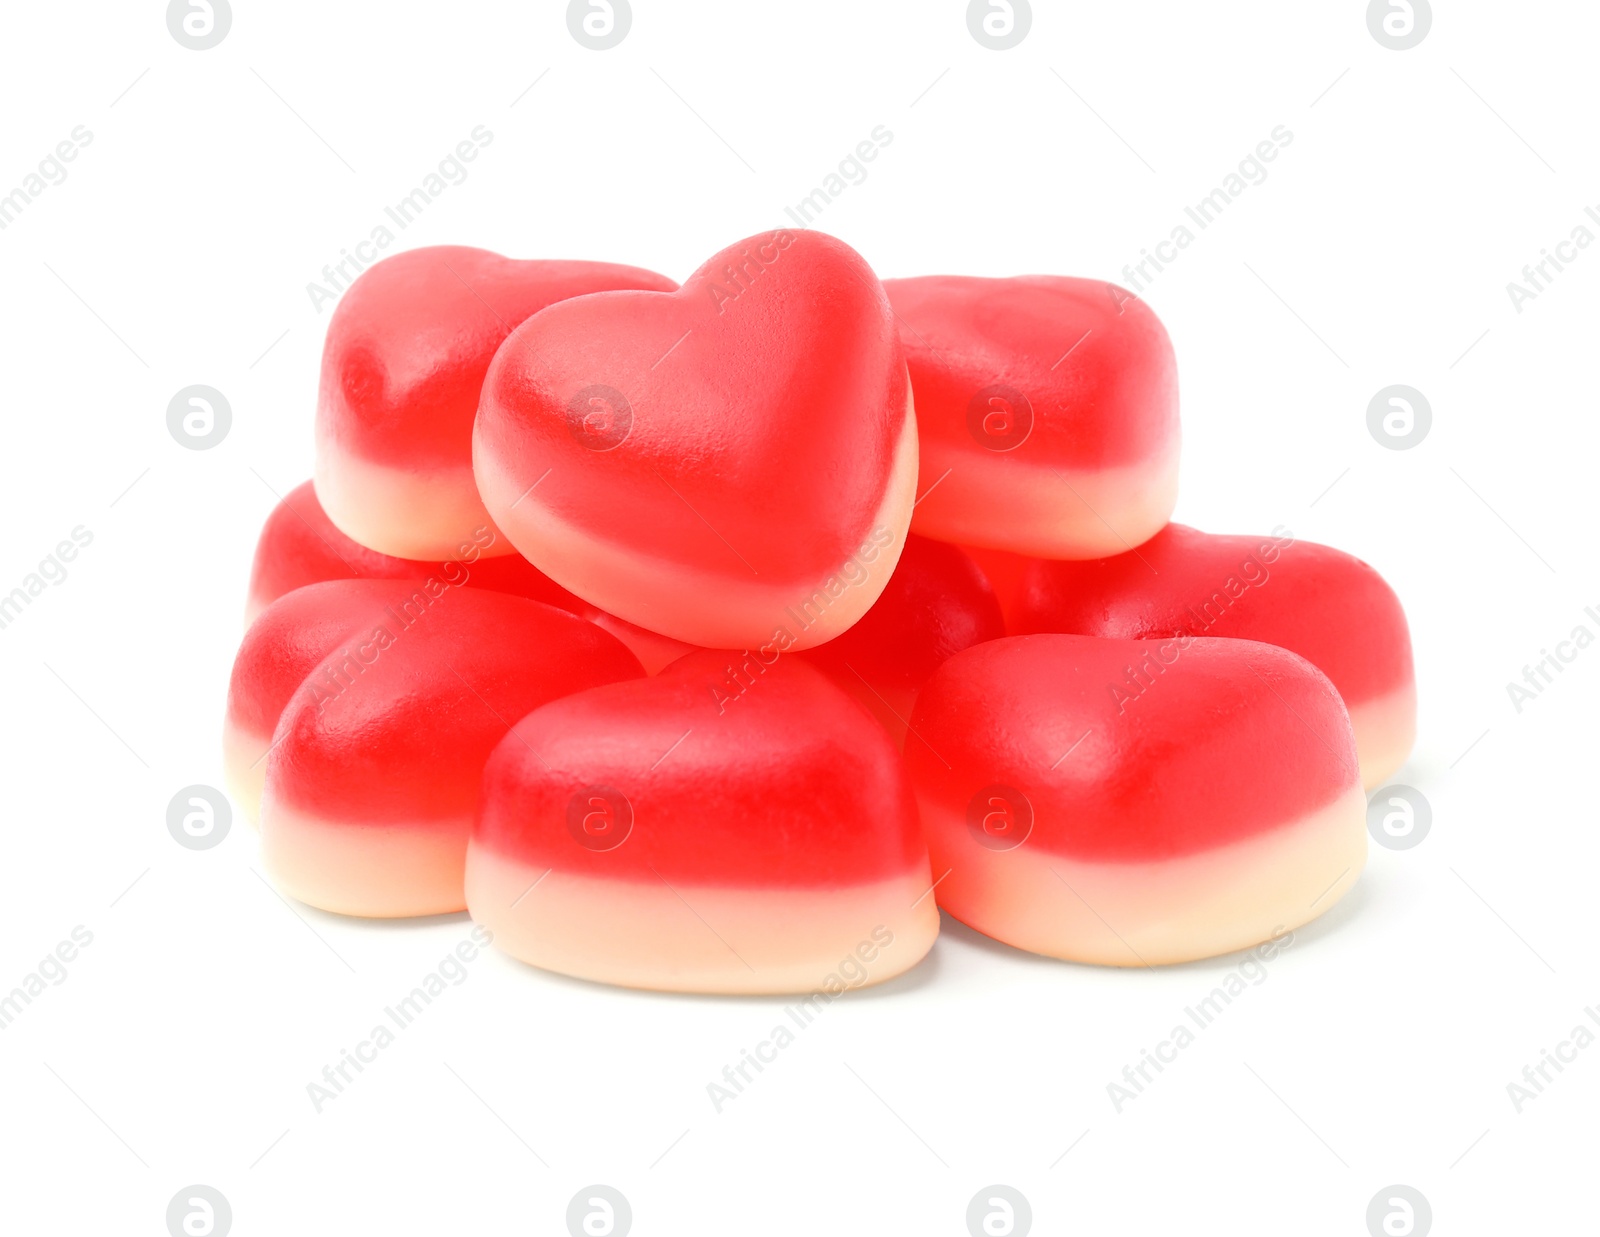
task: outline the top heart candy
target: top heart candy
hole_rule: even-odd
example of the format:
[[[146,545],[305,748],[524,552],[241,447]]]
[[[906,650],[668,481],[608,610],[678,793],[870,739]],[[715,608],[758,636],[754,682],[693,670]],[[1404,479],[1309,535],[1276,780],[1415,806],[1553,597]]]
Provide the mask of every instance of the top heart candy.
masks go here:
[[[916,510],[916,532],[937,539],[1052,559],[1093,559],[1121,553],[1148,539],[1166,523],[1176,502],[1179,444],[1177,376],[1173,351],[1164,327],[1144,302],[1116,286],[1094,280],[1049,276],[1003,279],[933,276],[889,281],[885,286],[899,324],[917,400],[924,498]]]
[[[471,247],[437,246],[402,252],[369,268],[351,285],[332,316],[325,344],[317,420],[316,494],[329,519],[345,534],[366,547],[394,557],[416,560],[447,560],[489,524],[471,472],[471,430],[484,377],[494,353],[514,328],[535,312],[564,298],[619,288],[672,289],[672,280],[642,269],[607,263],[549,260],[519,261]],[[512,546],[497,538],[485,554],[508,553]]]
[[[474,435],[474,466],[479,490],[493,520],[536,567],[591,604],[651,631],[703,646],[806,648],[846,630],[878,598],[904,545],[917,479],[917,434],[906,367],[886,295],[867,263],[844,243],[820,233],[780,231],[752,237],[711,258],[676,292],[616,291],[562,302],[531,317],[503,344],[486,377]]]

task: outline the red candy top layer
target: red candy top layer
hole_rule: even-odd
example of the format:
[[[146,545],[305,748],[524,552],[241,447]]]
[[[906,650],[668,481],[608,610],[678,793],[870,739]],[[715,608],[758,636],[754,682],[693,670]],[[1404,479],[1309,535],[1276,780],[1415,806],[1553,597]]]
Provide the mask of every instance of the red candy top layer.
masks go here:
[[[1328,675],[1349,705],[1359,703],[1409,684],[1413,677],[1412,653],[1405,615],[1393,590],[1370,566],[1348,554],[1287,536],[1216,536],[1174,523],[1130,553],[1099,561],[1034,563],[1025,575],[1020,606],[1013,622],[1019,632],[1056,632],[1128,638],[1168,636],[1178,633],[1244,639],[1279,645],[1303,656]]]
[[[675,293],[619,292],[561,302],[524,323],[502,347],[485,382],[477,444],[523,485],[539,485],[525,499],[587,535],[624,545],[661,562],[735,573],[779,585],[799,580],[812,587],[859,551],[885,498],[907,412],[908,387],[902,355],[883,290],[867,263],[844,243],[819,233],[782,231],[753,237],[714,256]]]
[[[286,594],[265,609],[248,630],[235,659],[229,688],[227,717],[230,724],[253,735],[272,735],[286,703],[316,665],[352,638],[369,634],[388,606],[399,599],[400,592],[391,581],[344,579],[313,584]]]
[[[677,886],[844,887],[904,874],[927,860],[909,784],[893,743],[867,712],[816,671],[787,655],[769,667],[740,669],[740,654],[704,650],[685,656],[652,679],[615,685],[569,697],[530,714],[499,746],[485,771],[483,803],[474,837],[478,844],[531,865],[594,877]]]
[[[519,717],[559,696],[644,674],[636,659],[612,636],[580,618],[537,602],[483,590],[418,588],[409,600],[385,609],[361,642],[351,642],[313,668],[283,711],[268,768],[267,797],[337,821],[418,821],[473,813],[485,759]]]
[[[315,582],[340,579],[424,579],[433,575],[453,586],[460,583],[523,596],[575,612],[585,605],[518,554],[480,557],[498,539],[495,530],[486,526],[459,546],[455,558],[435,564],[390,556],[366,548],[337,529],[324,512],[309,480],[289,493],[269,515],[258,541],[251,577],[250,596],[256,604],[267,604],[295,589]]]
[[[1114,285],[1093,280],[1052,276],[1022,276],[1004,280],[950,275],[885,281],[910,366],[920,431],[926,441],[1000,450],[1028,424],[1026,436],[1010,448],[1015,458],[1042,466],[1093,468],[1141,462],[1175,445],[1179,428],[1176,362],[1165,328],[1143,301]]]
[[[433,466],[468,468],[471,460],[471,433],[485,373],[496,350],[516,326],[541,309],[570,297],[623,288],[667,291],[677,286],[672,280],[640,268],[601,262],[509,259],[485,250],[456,246],[437,246],[405,251],[371,266],[348,288],[332,316],[325,341],[318,412],[319,429],[346,450],[373,461],[413,468]]]
[[[994,592],[982,570],[958,547],[911,534],[883,594],[857,623],[837,638],[798,655],[843,676],[858,676],[875,685],[915,690],[951,655],[972,645],[1004,636],[1004,625]]]
[[[1291,823],[1327,805],[1359,783],[1353,735],[1345,709],[1328,679],[1306,661],[1280,648],[1246,641],[1201,638],[1153,642],[1033,634],[994,641],[955,655],[924,686],[912,716],[906,758],[920,796],[979,822],[1000,797],[1017,819],[1033,818],[1025,849],[1087,861],[1140,864],[1200,853]]]

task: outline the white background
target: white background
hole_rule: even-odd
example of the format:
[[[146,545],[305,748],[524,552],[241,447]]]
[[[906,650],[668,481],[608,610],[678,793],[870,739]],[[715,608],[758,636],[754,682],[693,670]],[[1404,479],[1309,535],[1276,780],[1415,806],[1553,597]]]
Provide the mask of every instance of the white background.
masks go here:
[[[0,991],[9,990],[79,924],[94,941],[0,1038],[7,1231],[160,1234],[174,1192],[204,1182],[230,1199],[236,1234],[563,1233],[567,1200],[594,1181],[627,1194],[638,1234],[961,1234],[974,1192],[1004,1182],[1031,1199],[1035,1233],[1363,1234],[1373,1193],[1401,1182],[1427,1195],[1439,1234],[1565,1231],[1591,1203],[1600,1046],[1586,1051],[1519,1115],[1505,1088],[1600,1003],[1595,924],[1595,649],[1518,714],[1505,687],[1600,604],[1593,540],[1597,246],[1517,313],[1505,285],[1600,206],[1592,78],[1600,11],[1588,4],[1442,3],[1419,47],[1391,52],[1369,35],[1362,3],[1038,3],[1028,39],[1002,53],[974,41],[959,0],[780,4],[638,1],[627,40],[600,53],[574,41],[559,1],[438,5],[236,0],[231,34],[209,52],[179,47],[154,0],[6,7],[0,39],[0,193],[9,192],[78,124],[94,141],[0,236],[0,357],[5,383],[0,592],[10,591],[78,524],[94,542],[1,636],[6,804],[0,890]],[[1007,950],[952,923],[914,973],[835,1005],[719,1116],[705,1086],[780,1019],[781,1001],[658,997],[569,982],[487,955],[319,1116],[305,1088],[469,932],[466,919],[369,925],[285,904],[264,882],[243,820],[217,849],[192,853],[167,834],[166,805],[181,786],[220,782],[219,728],[256,530],[276,499],[311,473],[315,385],[325,324],[305,288],[479,124],[494,142],[400,241],[643,264],[680,278],[720,246],[775,225],[879,124],[894,141],[816,223],[860,249],[880,274],[1060,272],[1115,279],[1279,124],[1295,135],[1287,151],[1145,293],[1176,340],[1187,451],[1179,518],[1215,531],[1291,530],[1362,555],[1394,582],[1413,624],[1421,698],[1421,740],[1401,776],[1432,802],[1433,832],[1413,851],[1375,850],[1361,884],[1120,1114],[1105,1089],[1238,959],[1126,973],[1061,964]],[[219,447],[190,452],[167,434],[167,401],[193,382],[224,391],[235,421]],[[1414,450],[1384,450],[1366,431],[1367,401],[1392,382],[1426,393],[1434,427]]]

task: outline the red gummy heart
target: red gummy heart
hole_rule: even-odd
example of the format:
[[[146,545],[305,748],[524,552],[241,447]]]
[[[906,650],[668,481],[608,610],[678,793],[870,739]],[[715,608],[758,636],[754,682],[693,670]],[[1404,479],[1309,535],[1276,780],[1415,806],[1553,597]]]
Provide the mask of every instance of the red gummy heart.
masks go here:
[[[314,906],[349,914],[381,917],[444,913],[465,907],[461,873],[485,761],[518,717],[562,695],[644,674],[638,662],[617,639],[572,614],[519,597],[434,582],[363,582],[315,585],[284,598],[290,604],[314,588],[396,594],[350,637],[332,639],[337,649],[312,667],[281,711],[268,760],[261,809],[262,855],[277,887]]]
[[[402,252],[373,265],[352,284],[332,316],[325,343],[318,410],[317,493],[334,524],[360,543],[397,558],[447,559],[488,520],[471,477],[471,431],[484,377],[496,350],[516,326],[544,307],[569,297],[616,288],[672,289],[674,281],[639,268],[606,263],[553,260],[516,260],[470,247],[436,246]],[[511,550],[502,540],[492,554]]]
[[[1134,552],[1087,562],[1032,562],[1022,577],[1014,630],[1156,640],[1183,634],[1259,641],[1280,646],[1304,657],[1330,678],[1350,712],[1366,787],[1379,785],[1402,766],[1414,740],[1416,701],[1411,645],[1405,613],[1391,587],[1369,565],[1339,550],[1277,534],[1269,537],[1219,536],[1172,523]],[[1154,644],[1118,689],[1128,699],[1140,696],[1149,683]]]
[[[503,739],[484,770],[482,806],[472,835],[467,878],[469,909],[509,953],[547,969],[629,986],[697,991],[756,992],[817,991],[842,959],[856,954],[862,964],[851,983],[887,979],[916,963],[931,946],[938,929],[926,852],[905,770],[892,742],[869,715],[818,672],[792,656],[756,670],[736,699],[729,696],[730,655],[705,649],[685,656],[657,677],[581,692],[530,713]]]
[[[1284,649],[1250,641],[1185,636],[1158,642],[1064,635],[1026,635],[988,642],[954,655],[927,682],[912,714],[906,756],[945,909],[996,939],[1053,956],[1118,965],[1148,965],[1199,958],[1255,944],[1321,914],[1355,883],[1366,856],[1365,806],[1349,719],[1332,683],[1310,663]],[[1120,687],[1151,652],[1147,689],[1131,701]]]
[[[291,491],[274,509],[263,526],[253,562],[246,619],[250,622],[274,601],[292,591],[316,582],[352,579],[423,580],[435,574],[450,582],[523,596],[577,613],[587,607],[514,552],[486,520],[443,561],[425,562],[393,557],[371,550],[340,532],[321,507],[310,481]]]
[[[1050,558],[1092,558],[1123,552],[1154,534],[1167,521],[1176,499],[1179,440],[1177,375],[1172,346],[1161,323],[1144,302],[1111,283],[1049,275],[998,279],[932,276],[889,281],[885,286],[900,325],[918,406],[925,499],[917,506],[916,531],[941,540]]]
[[[800,655],[827,674],[871,711],[899,743],[904,741],[907,722],[919,688],[951,655],[970,647],[1005,635],[1000,609],[988,580],[972,559],[958,547],[910,534],[903,554],[882,596],[862,620],[840,637]]]
[[[525,322],[501,348],[486,379],[473,443],[477,483],[492,517],[519,550],[561,585],[613,615],[688,643],[716,647],[809,648],[845,630],[878,598],[900,552],[914,499],[917,439],[904,360],[884,290],[863,259],[842,242],[818,233],[780,231],[751,238],[712,258],[676,292],[615,292],[562,301]]]
[[[404,603],[411,590],[391,579],[334,579],[307,584],[276,599],[252,622],[236,655],[230,679],[224,730],[225,774],[230,793],[252,823],[257,821],[271,740],[284,707],[314,668],[337,649],[354,638],[366,639],[390,605]]]

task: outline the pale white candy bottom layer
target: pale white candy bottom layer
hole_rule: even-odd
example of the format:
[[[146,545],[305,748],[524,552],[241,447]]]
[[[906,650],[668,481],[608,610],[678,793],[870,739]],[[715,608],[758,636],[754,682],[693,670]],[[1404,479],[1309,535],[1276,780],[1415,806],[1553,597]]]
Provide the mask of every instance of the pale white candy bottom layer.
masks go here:
[[[457,912],[465,909],[463,870],[471,819],[379,824],[329,821],[276,803],[269,793],[262,807],[261,852],[266,871],[280,891],[310,905],[341,914],[377,918],[407,917]]]
[[[258,827],[271,736],[253,734],[229,722],[225,722],[223,737],[223,752],[225,785],[228,793],[252,827]]]
[[[1025,462],[1010,452],[979,453],[930,445],[923,451],[921,485],[924,495],[917,508],[913,531],[935,539],[1048,559],[1081,560],[1109,557],[1129,552],[1161,530],[1171,517],[1178,493],[1179,454],[1177,440],[1161,456],[1134,464],[1092,469],[1051,468]]]
[[[605,880],[537,868],[473,843],[467,859],[467,903],[474,919],[493,930],[496,945],[520,960],[551,971],[620,986],[668,991],[763,994],[804,993],[824,990],[832,975],[841,975],[846,988],[878,983],[908,970],[925,956],[937,936],[939,920],[927,867],[890,879],[833,889],[747,888]]]
[[[513,553],[513,546],[498,530],[479,497],[471,467],[415,473],[365,459],[319,436],[315,472],[315,495],[335,527],[361,545],[398,558],[430,562],[456,561],[463,553],[462,545],[473,544],[480,528],[495,532],[494,541],[477,552],[484,557]]]
[[[1348,709],[1355,736],[1363,784],[1369,790],[1380,786],[1404,764],[1414,744],[1416,724],[1416,697],[1414,683]]]
[[[1367,858],[1366,800],[1360,786],[1352,786],[1327,807],[1252,837],[1198,854],[1146,863],[1094,863],[1047,852],[1027,842],[1006,852],[986,849],[971,837],[965,817],[925,801],[920,805],[936,873],[948,871],[937,886],[940,904],[956,918],[987,935],[1025,950],[1069,960],[1115,966],[1146,966],[1191,961],[1251,947],[1286,929],[1292,930],[1330,909],[1356,882]]]

